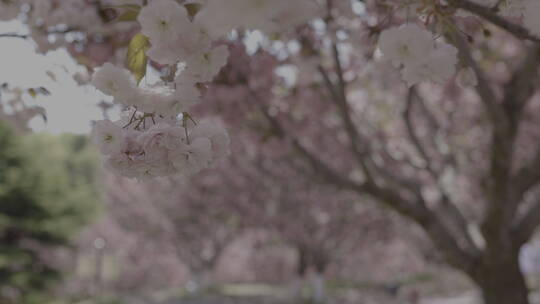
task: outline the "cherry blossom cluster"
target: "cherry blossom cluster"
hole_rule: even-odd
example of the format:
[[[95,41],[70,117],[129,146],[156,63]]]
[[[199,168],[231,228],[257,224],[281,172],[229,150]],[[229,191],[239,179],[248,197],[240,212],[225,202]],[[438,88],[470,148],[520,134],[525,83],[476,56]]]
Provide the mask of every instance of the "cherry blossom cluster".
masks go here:
[[[119,175],[132,178],[143,179],[180,175],[189,176],[211,166],[229,153],[229,138],[224,128],[206,121],[200,122],[190,129],[178,124],[177,119],[167,119],[159,117],[144,117],[148,114],[134,112],[129,118],[126,114],[121,120],[114,122],[107,120],[97,121],[93,133],[93,141],[100,146],[106,168]],[[146,126],[145,118],[153,121],[152,126]],[[131,124],[141,125],[134,128],[125,128]]]
[[[138,178],[193,174],[211,165],[228,153],[228,135],[223,127],[209,122],[198,122],[188,114],[191,107],[199,103],[202,93],[200,89],[212,81],[226,63],[229,55],[227,47],[217,43],[234,30],[260,30],[270,35],[279,34],[314,18],[319,11],[319,6],[312,0],[291,1],[287,0],[154,0],[150,1],[130,0],[101,0],[98,6],[135,10],[141,33],[149,42],[148,46],[142,45],[135,56],[147,56],[154,63],[167,66],[170,73],[159,82],[150,84],[144,81],[139,85],[141,75],[133,76],[133,67],[121,68],[108,63],[97,69],[92,78],[92,85],[126,110],[123,118],[115,122],[107,120],[97,122],[93,131],[93,140],[99,145],[107,167],[123,176]],[[9,20],[24,14],[24,22],[29,26],[30,32],[40,51],[45,52],[65,44],[63,33],[83,28],[86,33],[105,34],[107,29],[114,31],[123,28],[130,29],[134,27],[121,23],[109,23],[100,17],[96,8],[88,9],[88,1],[33,0],[0,0],[0,20]],[[57,32],[61,34],[52,38],[51,33]]]
[[[415,24],[406,24],[399,27],[386,30],[380,35],[379,44],[381,50],[385,57],[393,63],[397,67],[401,67],[402,76],[409,86],[425,81],[429,80],[440,83],[444,83],[455,74],[457,61],[458,50],[451,45],[441,41],[434,40],[433,35],[430,31],[422,28]]]
[[[116,122],[105,120],[97,122],[93,131],[93,140],[101,148],[107,168],[122,176],[141,179],[177,175],[190,176],[209,166],[228,154],[229,139],[225,129],[219,125],[208,122],[194,122],[187,112],[191,107],[199,102],[201,97],[196,81],[213,77],[225,63],[227,52],[224,46],[214,49],[223,56],[217,65],[205,65],[205,74],[199,69],[182,71],[177,78],[182,81],[170,83],[161,82],[151,85],[138,86],[132,74],[127,70],[107,63],[93,74],[92,84],[103,93],[112,97],[114,101],[127,109],[120,120]],[[212,59],[214,51],[207,57]]]
[[[94,141],[99,145],[104,156],[106,167],[120,175],[139,179],[180,175],[188,176],[210,166],[229,153],[229,139],[224,127],[208,122],[197,122],[188,114],[191,107],[199,103],[202,94],[199,88],[211,82],[227,62],[229,54],[227,47],[216,43],[234,29],[259,29],[273,34],[311,19],[318,9],[311,0],[296,1],[292,4],[284,0],[239,0],[223,1],[219,0],[193,1],[182,3],[172,0],[154,0],[140,9],[137,19],[143,35],[148,38],[150,45],[146,54],[153,62],[168,66],[171,72],[158,83],[148,85],[143,81],[140,86],[130,71],[107,63],[94,73],[92,83],[98,90],[112,97],[113,101],[128,109],[121,121],[113,122],[106,120],[97,122],[93,132]]]
[[[387,29],[382,32],[379,38],[379,47],[385,58],[401,69],[401,74],[404,81],[410,86],[426,81],[432,81],[438,83],[445,83],[454,76],[459,65],[458,50],[453,46],[443,41],[442,37],[447,30],[457,30],[445,16],[439,16],[439,21],[429,28],[437,29],[432,31],[411,22],[400,26]],[[496,9],[501,16],[518,18],[532,34],[540,37],[540,1],[534,0],[476,0],[472,2],[488,7]],[[432,16],[437,15],[435,8],[441,5],[445,5],[447,1],[429,0],[414,0],[399,4],[403,14],[409,19],[411,12],[416,12],[420,20],[428,21]],[[457,75],[457,81],[459,85],[464,86],[476,85],[477,80],[474,71],[470,68],[462,68]],[[457,16],[469,15],[465,12],[457,11]]]
[[[125,107],[133,107],[142,112],[158,115],[175,117],[179,114],[186,112],[194,105],[200,101],[201,93],[197,87],[194,77],[200,78],[201,73],[194,76],[187,76],[188,71],[182,72],[177,78],[183,82],[165,83],[167,82],[159,82],[155,84],[138,86],[132,74],[126,69],[114,66],[108,62],[94,73],[92,80],[92,84],[103,93],[112,97],[114,102]],[[224,60],[213,68],[214,76],[219,70],[225,62]],[[221,47],[217,50],[227,50]],[[204,66],[210,70],[210,66]]]

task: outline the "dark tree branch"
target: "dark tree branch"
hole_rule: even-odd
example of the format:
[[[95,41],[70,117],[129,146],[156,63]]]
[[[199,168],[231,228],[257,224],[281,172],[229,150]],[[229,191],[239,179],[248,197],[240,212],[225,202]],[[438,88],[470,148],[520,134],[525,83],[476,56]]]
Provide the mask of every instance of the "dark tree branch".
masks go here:
[[[466,243],[466,245],[473,253],[478,253],[478,249],[468,231],[468,223],[466,219],[455,203],[453,203],[449,195],[440,183],[440,173],[434,167],[432,161],[424,147],[420,139],[416,134],[414,124],[412,118],[412,108],[415,100],[420,99],[414,86],[409,89],[405,110],[403,114],[408,135],[417,151],[426,164],[426,169],[437,187],[441,195],[441,205],[445,211],[447,216],[451,221],[453,227],[449,227],[456,230],[461,234],[457,237],[462,237]]]
[[[344,126],[349,138],[351,149],[357,161],[368,179],[373,180],[367,162],[368,155],[367,151],[366,142],[361,141],[361,137],[354,123],[350,114],[351,110],[348,104],[346,95],[345,94],[346,87],[342,76],[338,75],[339,81],[339,89],[334,85],[325,69],[321,66],[319,66],[319,71],[323,78],[326,87],[331,96],[331,100],[335,102],[341,117],[344,123]],[[336,62],[336,66],[339,66],[338,70],[338,74],[342,73],[341,63]],[[334,51],[337,52],[337,47]]]
[[[493,246],[497,248],[489,248],[488,251],[494,253],[498,251],[500,246],[503,246],[511,241],[507,229],[504,223],[511,220],[505,206],[509,198],[509,183],[511,172],[515,134],[511,125],[510,119],[501,103],[498,103],[496,97],[483,72],[472,57],[469,47],[466,42],[458,32],[452,29],[449,33],[451,40],[458,49],[462,60],[475,71],[478,79],[477,91],[490,119],[492,131],[490,150],[490,165],[486,177],[487,182],[484,192],[489,203],[484,221],[482,226],[482,230],[488,246]]]
[[[335,185],[336,186],[358,191],[362,191],[363,186],[341,175],[317,157],[301,144],[299,140],[288,135],[278,119],[270,115],[265,107],[259,105],[259,110],[269,124],[273,135],[283,140],[290,141],[294,149],[302,155],[309,163],[315,171],[321,174],[326,181]],[[256,95],[252,91],[254,99]]]
[[[519,25],[513,23],[498,15],[490,8],[473,2],[469,0],[448,0],[447,2],[454,7],[463,9],[480,17],[486,20],[508,32],[514,36],[519,39],[529,40],[533,41],[540,42],[539,38],[531,34],[529,30]]]
[[[540,64],[540,44],[535,44],[527,49],[527,53],[521,64],[515,69],[510,81],[505,87],[503,104],[510,123],[509,137],[507,140],[507,153],[511,156],[508,160],[510,168],[514,165],[512,157],[514,148],[514,144],[518,134],[522,117],[523,110],[535,92],[535,87],[538,77],[538,68]],[[521,202],[526,191],[536,183],[535,173],[530,173],[530,168],[538,168],[540,165],[540,155],[537,155],[530,164],[527,164],[515,175],[511,184],[511,191],[507,203],[502,206],[502,212],[506,214],[506,221],[511,222]]]
[[[463,246],[446,226],[443,220],[439,215],[428,208],[422,198],[417,198],[418,202],[414,204],[409,203],[405,204],[408,200],[392,189],[375,185],[371,185],[365,189],[365,193],[369,194],[383,203],[405,216],[413,220],[421,226],[426,232],[435,245],[442,250],[448,263],[459,269],[469,273],[474,272],[477,266],[478,252],[469,245]]]
[[[515,142],[517,137],[522,110],[534,92],[534,83],[536,79],[538,66],[540,59],[539,49],[536,45],[530,48],[526,57],[523,62],[515,71],[511,80],[505,89],[503,103],[498,103],[492,90],[482,71],[472,57],[466,42],[457,31],[450,31],[449,35],[459,51],[463,61],[473,69],[477,75],[478,81],[477,91],[487,111],[491,122],[492,134],[490,149],[490,166],[486,177],[488,181],[485,188],[486,197],[489,203],[482,227],[482,231],[487,242],[489,254],[501,254],[501,248],[512,248],[512,238],[509,228],[514,218],[515,213],[521,200],[521,196],[516,197],[515,192],[511,187],[512,169],[514,158]]]
[[[505,107],[507,115],[509,115],[512,128],[517,129],[518,127],[522,112],[527,103],[535,92],[535,86],[538,74],[538,68],[540,64],[540,44],[535,44],[528,48],[525,57],[519,66],[515,70],[510,81],[505,88],[505,94],[503,104]]]
[[[512,170],[514,163],[515,142],[518,134],[523,110],[535,91],[534,87],[538,74],[538,67],[540,63],[540,48],[537,44],[528,49],[527,54],[523,61],[515,70],[511,80],[505,88],[503,104],[508,121],[507,128],[504,133],[495,133],[491,149],[491,165],[490,176],[492,180],[491,187],[487,188],[491,204],[486,217],[484,227],[485,234],[496,239],[494,243],[503,245],[512,243],[511,226],[517,211],[523,199],[526,190],[533,186],[535,174],[529,174],[527,168],[518,171],[515,182],[512,178]],[[532,220],[526,220],[525,230],[534,232],[534,227],[530,227]],[[529,166],[536,166],[537,158]],[[493,249],[498,252],[498,247]]]
[[[501,105],[497,103],[497,99],[493,90],[490,85],[488,80],[483,71],[473,58],[466,40],[462,37],[460,33],[453,29],[448,32],[450,40],[459,51],[459,55],[465,64],[473,69],[478,79],[478,85],[475,87],[477,92],[488,113],[490,119],[494,125],[495,129],[499,132],[506,133],[502,131],[508,128],[508,124],[506,116]]]
[[[463,248],[436,213],[428,209],[422,198],[415,195],[411,198],[404,196],[394,189],[389,187],[380,186],[374,183],[367,181],[361,184],[355,182],[341,175],[315,156],[296,139],[289,136],[283,128],[278,120],[270,115],[263,109],[261,109],[264,116],[270,123],[276,135],[285,140],[289,140],[296,151],[308,161],[315,171],[322,175],[328,182],[338,187],[348,189],[356,192],[362,195],[367,194],[377,199],[399,213],[415,221],[426,230],[430,237],[438,247],[442,248],[445,253],[449,263],[465,271],[472,271],[476,265],[476,252],[470,251],[470,247]]]
[[[352,110],[347,100],[345,80],[338,49],[334,44],[332,48],[335,67],[337,74],[337,83],[334,83],[325,70],[320,68],[323,79],[343,121],[345,129],[350,139],[354,155],[366,174],[377,174],[377,178],[366,176],[366,181],[359,183],[352,180],[345,174],[337,171],[317,157],[298,140],[288,133],[277,118],[270,115],[265,107],[261,106],[260,110],[276,136],[292,144],[293,148],[310,164],[312,168],[330,183],[338,187],[354,191],[361,195],[369,195],[384,204],[423,227],[435,244],[443,251],[448,262],[458,268],[467,272],[473,272],[477,264],[477,253],[462,243],[436,211],[429,209],[421,194],[420,188],[417,183],[397,178],[391,170],[386,170],[377,166],[370,158],[368,142],[363,139],[352,119]],[[257,95],[253,95],[255,100]]]
[[[334,84],[331,80],[326,71],[321,67],[318,67],[322,75],[326,85],[330,93],[333,98],[331,99],[336,105],[339,114],[344,124],[345,129],[350,141],[353,154],[364,172],[368,181],[374,184],[377,177],[381,178],[384,182],[400,187],[421,197],[419,184],[409,179],[401,177],[391,170],[387,170],[378,165],[372,160],[370,152],[370,145],[369,141],[363,138],[354,123],[351,113],[353,113],[348,101],[347,94],[347,88],[343,73],[344,73],[340,57],[339,51],[335,43],[332,48],[334,63],[337,75],[338,83]]]
[[[405,216],[413,220],[423,227],[437,246],[443,249],[449,262],[462,270],[471,271],[475,265],[477,253],[476,248],[467,233],[459,238],[465,239],[466,244],[463,248],[459,241],[435,211],[429,209],[422,197],[419,185],[413,181],[405,181],[390,171],[379,167],[370,161],[368,142],[362,139],[351,117],[352,112],[347,99],[343,68],[340,58],[339,50],[334,42],[332,46],[332,53],[338,81],[334,84],[324,69],[320,68],[321,73],[330,94],[335,102],[351,142],[351,146],[354,154],[364,170],[369,174],[369,169],[373,169],[373,173],[377,173],[388,185],[380,185],[373,179],[368,178],[361,188],[354,189],[361,194],[368,194]],[[466,230],[467,225],[464,218],[460,217],[463,221],[457,221],[453,224]],[[456,215],[457,209],[453,209],[452,215]]]
[[[403,118],[405,122],[407,133],[413,145],[420,156],[425,163],[425,168],[436,181],[438,178],[438,173],[434,167],[432,163],[431,158],[428,154],[421,141],[414,130],[415,129],[414,124],[412,120],[412,114],[414,102],[417,98],[417,94],[416,90],[413,85],[408,91],[405,109],[403,113]]]
[[[330,183],[338,187],[348,189],[356,192],[362,195],[366,194],[371,196],[385,204],[392,209],[416,222],[424,228],[437,246],[443,249],[449,262],[456,267],[465,271],[471,271],[476,265],[476,251],[470,251],[471,247],[468,243],[465,247],[461,246],[457,239],[448,228],[444,225],[442,220],[437,213],[427,208],[426,204],[416,191],[408,195],[404,195],[392,187],[384,187],[368,181],[361,184],[355,182],[343,176],[331,168],[307,149],[296,139],[290,137],[277,119],[273,117],[263,108],[261,108],[262,113],[271,126],[275,135],[283,139],[291,142],[294,149],[303,157],[307,160],[314,170]]]

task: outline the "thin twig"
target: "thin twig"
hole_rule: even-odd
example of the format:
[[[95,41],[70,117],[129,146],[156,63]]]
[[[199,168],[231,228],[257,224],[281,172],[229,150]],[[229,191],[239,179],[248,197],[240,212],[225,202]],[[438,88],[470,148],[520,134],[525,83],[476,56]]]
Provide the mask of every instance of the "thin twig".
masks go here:
[[[1,33],[0,36],[0,38],[14,38],[27,39],[28,37],[28,35],[19,34],[15,33]]]

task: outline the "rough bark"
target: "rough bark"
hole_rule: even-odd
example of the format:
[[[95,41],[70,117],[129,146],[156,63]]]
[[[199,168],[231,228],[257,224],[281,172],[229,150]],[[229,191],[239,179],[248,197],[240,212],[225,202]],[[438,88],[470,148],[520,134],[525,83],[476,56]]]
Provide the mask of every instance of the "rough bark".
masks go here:
[[[485,304],[529,304],[528,294],[528,290],[524,276],[520,270],[518,256],[516,255],[511,260],[501,261],[494,261],[491,265],[487,265],[475,275],[475,280],[482,292],[482,296]]]

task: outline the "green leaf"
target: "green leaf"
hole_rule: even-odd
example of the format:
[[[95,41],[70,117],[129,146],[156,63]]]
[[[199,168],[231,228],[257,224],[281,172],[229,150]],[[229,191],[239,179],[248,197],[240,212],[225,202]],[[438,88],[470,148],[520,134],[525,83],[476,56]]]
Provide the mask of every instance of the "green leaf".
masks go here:
[[[189,4],[185,4],[184,6],[188,12],[188,13],[190,17],[194,17],[199,11],[201,8],[201,4],[197,3],[187,3]]]
[[[135,21],[137,18],[139,14],[139,11],[131,10],[127,10],[127,11],[120,15],[116,20],[118,22]]]
[[[148,58],[146,52],[150,47],[149,39],[141,33],[137,33],[131,40],[129,44],[128,49],[126,61],[126,66],[132,73],[135,77],[138,85],[144,76],[145,78]]]
[[[31,88],[27,90],[31,97],[34,98],[37,96],[37,93],[35,89]]]
[[[281,36],[279,35],[281,34],[275,33],[269,36],[270,40],[274,41],[279,40],[280,40]]]

